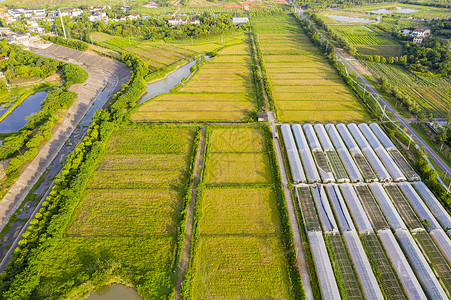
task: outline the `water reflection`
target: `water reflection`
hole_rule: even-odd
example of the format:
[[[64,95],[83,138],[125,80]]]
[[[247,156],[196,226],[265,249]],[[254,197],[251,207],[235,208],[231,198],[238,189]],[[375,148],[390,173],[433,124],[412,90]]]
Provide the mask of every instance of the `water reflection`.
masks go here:
[[[46,98],[48,93],[46,90],[42,92],[38,92],[28,97],[24,100],[22,104],[9,114],[0,124],[0,133],[5,133],[16,132],[22,128],[27,122],[26,117],[40,110],[41,106],[40,105],[42,101]]]
[[[366,23],[370,23],[375,22],[375,20],[363,18],[346,16],[334,15],[328,15],[328,17],[340,22],[353,22]]]
[[[398,13],[402,13],[406,14],[418,12],[420,10],[416,9],[405,8],[399,7],[394,8],[396,9],[390,8],[383,8],[372,10],[366,11],[369,12],[379,14],[385,14]]]

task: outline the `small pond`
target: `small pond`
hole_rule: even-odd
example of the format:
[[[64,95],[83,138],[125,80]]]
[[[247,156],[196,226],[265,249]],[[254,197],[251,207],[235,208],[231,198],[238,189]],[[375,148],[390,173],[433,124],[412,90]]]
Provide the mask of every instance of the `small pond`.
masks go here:
[[[328,15],[328,17],[340,22],[349,22],[368,23],[372,23],[376,21],[377,20],[363,18],[346,16],[336,15]]]
[[[89,296],[88,300],[143,300],[138,294],[135,289],[123,285],[117,284],[111,284],[113,285],[103,287],[98,290],[94,292]]]
[[[417,9],[405,8],[399,7],[395,7],[397,8],[383,8],[367,11],[368,12],[379,14],[385,14],[398,13],[402,13],[407,14],[414,13],[420,11]]]
[[[24,100],[22,104],[9,114],[0,124],[0,133],[5,133],[16,132],[22,128],[27,122],[27,117],[32,114],[39,111],[41,102],[47,97],[48,91],[42,91],[29,96]]]

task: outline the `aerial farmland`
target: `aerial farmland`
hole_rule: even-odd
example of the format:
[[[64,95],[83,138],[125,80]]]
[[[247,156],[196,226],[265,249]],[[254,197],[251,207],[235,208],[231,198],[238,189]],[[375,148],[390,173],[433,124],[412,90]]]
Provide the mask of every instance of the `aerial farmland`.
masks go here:
[[[249,15],[238,28],[227,17],[221,16],[234,30],[178,40],[138,36],[128,37],[92,30],[90,51],[122,60],[131,71],[131,77],[109,104],[95,112],[91,124],[59,173],[52,178],[52,184],[21,236],[7,253],[10,263],[1,265],[0,299],[107,299],[111,297],[129,299],[449,299],[451,295],[451,220],[448,204],[441,198],[433,181],[434,171],[423,172],[423,150],[407,137],[403,128],[380,117],[364,96],[362,97],[337,65],[337,57],[318,46],[297,11],[283,10],[281,2],[275,8]],[[356,46],[373,46],[399,53],[399,44],[375,31],[366,36],[367,27],[336,25],[336,30]],[[383,72],[396,66],[381,66],[366,62],[372,72]],[[170,33],[179,29],[165,24],[163,29]],[[157,9],[165,14],[171,11],[166,7]],[[192,11],[180,4],[184,13]],[[218,16],[208,16],[210,23]],[[213,6],[199,11],[215,10]]]

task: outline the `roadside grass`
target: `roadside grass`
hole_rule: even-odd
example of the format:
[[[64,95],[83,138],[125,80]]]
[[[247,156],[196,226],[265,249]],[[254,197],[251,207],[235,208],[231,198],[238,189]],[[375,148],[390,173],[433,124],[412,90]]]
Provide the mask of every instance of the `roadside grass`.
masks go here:
[[[208,130],[207,150],[204,171],[203,187],[196,206],[194,243],[190,261],[189,275],[184,279],[185,299],[293,299],[293,284],[288,262],[288,254],[283,243],[282,216],[280,212],[280,199],[271,170],[268,141],[270,141],[262,127],[244,127],[230,126],[222,127],[218,126]]]
[[[276,110],[276,117],[280,122],[347,121],[365,121],[368,116],[362,104],[345,84],[338,74],[330,65],[327,60],[311,42],[302,30],[294,17],[287,15],[272,16],[252,19],[253,26],[263,58],[263,64],[267,72]]]
[[[59,245],[45,265],[41,283],[37,290],[38,298],[47,298],[51,295],[58,294],[56,290],[70,281],[73,286],[81,285],[71,291],[85,290],[90,283],[85,281],[95,272],[107,272],[109,277],[132,286],[139,286],[138,292],[148,298],[167,298],[174,291],[178,252],[177,242],[180,225],[183,220],[183,213],[190,175],[195,140],[199,127],[171,127],[159,126],[147,127],[129,126],[120,128],[112,134],[98,168],[91,178],[80,202],[74,212]],[[65,295],[70,298],[75,295]]]
[[[132,121],[143,122],[167,121],[180,122],[186,121],[217,122],[245,122],[251,118],[256,109],[256,103],[252,80],[248,39],[242,37],[219,52],[218,55],[201,65],[198,72],[193,76],[191,80],[171,93],[162,95],[148,101],[136,109],[131,116]]]

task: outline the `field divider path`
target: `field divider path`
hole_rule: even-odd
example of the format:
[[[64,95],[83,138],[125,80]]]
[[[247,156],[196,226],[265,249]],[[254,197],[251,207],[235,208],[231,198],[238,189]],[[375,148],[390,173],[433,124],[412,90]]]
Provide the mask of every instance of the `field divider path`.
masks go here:
[[[253,32],[251,35],[250,34],[253,50],[254,48],[253,54],[257,63],[257,66],[259,74],[259,83],[260,87],[262,90],[264,101],[265,107],[268,112],[271,108],[269,101],[267,92],[263,82],[263,74],[261,66],[261,62],[257,54],[257,47],[255,43],[254,36]]]
[[[182,247],[181,259],[176,283],[174,298],[176,300],[182,299],[180,293],[182,285],[183,280],[189,265],[189,261],[191,246],[191,241],[193,233],[194,221],[194,213],[197,196],[197,188],[199,183],[201,179],[204,162],[205,153],[206,147],[206,135],[207,125],[203,125],[201,132],[194,170],[193,183],[191,190],[191,198],[189,201],[187,210],[184,240]]]
[[[305,253],[301,238],[301,232],[300,232],[295,210],[291,191],[288,186],[288,179],[279,141],[278,138],[273,138],[275,150],[277,158],[279,164],[279,168],[281,177],[281,181],[283,188],[293,236],[293,243],[294,245],[297,263],[297,267],[299,270],[306,299],[309,300],[313,300],[314,298],[312,289],[311,284],[311,280],[309,272],[308,264]],[[275,130],[276,127],[273,124],[272,128]]]

